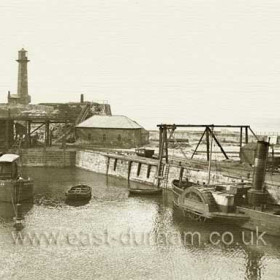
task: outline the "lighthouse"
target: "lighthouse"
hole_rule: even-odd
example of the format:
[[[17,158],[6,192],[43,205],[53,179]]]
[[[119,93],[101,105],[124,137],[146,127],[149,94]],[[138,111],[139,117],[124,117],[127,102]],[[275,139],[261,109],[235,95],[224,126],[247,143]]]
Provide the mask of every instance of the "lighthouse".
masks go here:
[[[18,63],[18,83],[17,94],[12,94],[8,93],[8,103],[11,104],[23,104],[25,105],[30,103],[31,102],[31,98],[28,94],[28,80],[27,63],[31,60],[28,60],[27,56],[27,52],[23,47],[18,53],[18,59],[16,60]]]

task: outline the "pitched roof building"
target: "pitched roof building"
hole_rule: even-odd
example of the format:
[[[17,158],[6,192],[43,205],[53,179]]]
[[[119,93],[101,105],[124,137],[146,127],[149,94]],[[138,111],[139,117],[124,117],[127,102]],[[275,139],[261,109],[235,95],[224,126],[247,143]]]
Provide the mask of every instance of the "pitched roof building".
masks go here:
[[[141,126],[136,122],[132,120],[125,116],[118,115],[108,116],[101,116],[95,115],[76,126],[76,135],[80,143],[89,144],[92,146],[102,147],[123,148],[129,148],[138,147],[144,145],[148,143],[148,132]]]

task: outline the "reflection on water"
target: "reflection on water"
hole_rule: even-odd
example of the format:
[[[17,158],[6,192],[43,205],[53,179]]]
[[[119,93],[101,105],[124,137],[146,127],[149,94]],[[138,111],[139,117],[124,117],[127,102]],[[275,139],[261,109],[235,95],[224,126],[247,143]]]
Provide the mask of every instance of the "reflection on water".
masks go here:
[[[280,261],[280,248],[279,239],[265,236],[265,245],[260,239],[257,246],[258,237],[247,231],[242,238],[242,230],[223,225],[207,223],[199,223],[188,220],[177,210],[173,209],[171,193],[167,191],[158,196],[148,197],[128,197],[127,182],[116,178],[111,178],[78,169],[29,168],[25,171],[34,178],[35,186],[34,206],[25,211],[25,228],[20,233],[24,236],[33,233],[59,236],[58,242],[49,244],[46,240],[32,244],[26,243],[15,245],[11,234],[12,224],[0,224],[0,243],[1,249],[0,266],[4,268],[0,273],[0,279],[188,279],[277,279],[277,275]],[[65,204],[65,192],[72,186],[79,183],[83,183],[92,186],[92,199],[87,203],[75,205]],[[0,214],[1,218],[8,222],[13,218],[13,209],[1,203]],[[210,240],[209,236],[215,231],[214,245]],[[219,242],[223,237],[225,242]]]
[[[65,203],[70,206],[78,207],[83,206],[89,203],[89,200],[77,200],[79,201],[71,200],[66,200]]]
[[[0,221],[3,223],[11,223],[16,215],[16,205],[12,204],[14,203],[4,202],[0,202]],[[23,217],[32,209],[33,205],[33,203],[29,201],[21,203],[21,214]]]

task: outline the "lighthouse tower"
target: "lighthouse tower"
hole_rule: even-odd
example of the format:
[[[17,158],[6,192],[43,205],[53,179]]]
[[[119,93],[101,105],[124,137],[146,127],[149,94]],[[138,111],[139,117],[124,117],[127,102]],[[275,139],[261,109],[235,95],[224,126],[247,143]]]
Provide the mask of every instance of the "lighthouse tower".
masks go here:
[[[8,103],[13,104],[28,104],[31,102],[31,98],[28,94],[28,79],[27,68],[27,64],[29,61],[26,54],[28,52],[22,48],[18,53],[18,59],[16,60],[19,64],[18,65],[18,83],[17,94],[12,94],[8,93]]]

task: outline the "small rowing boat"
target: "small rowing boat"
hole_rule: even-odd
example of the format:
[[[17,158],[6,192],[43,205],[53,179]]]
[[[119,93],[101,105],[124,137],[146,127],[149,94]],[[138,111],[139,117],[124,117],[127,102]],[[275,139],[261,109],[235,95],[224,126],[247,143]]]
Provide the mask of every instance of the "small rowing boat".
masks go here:
[[[91,187],[86,185],[81,184],[79,185],[71,187],[65,194],[67,200],[89,200],[91,197]]]
[[[162,193],[162,189],[160,188],[134,188],[136,189],[131,188],[130,190],[129,188],[129,194],[132,195],[157,195]]]

